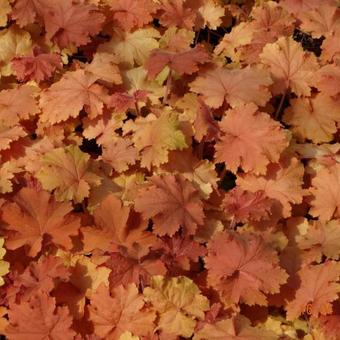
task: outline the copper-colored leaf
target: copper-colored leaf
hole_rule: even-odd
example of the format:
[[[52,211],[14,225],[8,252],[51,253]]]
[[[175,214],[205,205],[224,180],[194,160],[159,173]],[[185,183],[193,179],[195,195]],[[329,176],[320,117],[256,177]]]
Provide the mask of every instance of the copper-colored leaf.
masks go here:
[[[1,208],[2,212],[2,220],[7,224],[6,229],[9,233],[6,242],[7,249],[16,249],[25,245],[28,249],[28,254],[33,257],[37,255],[42,247],[44,236],[50,237],[53,244],[68,249],[72,248],[71,236],[77,235],[80,225],[80,220],[71,213],[72,209],[72,205],[68,203],[57,203],[51,195],[44,191],[31,188],[23,188],[15,197],[13,202],[8,202]]]
[[[187,234],[194,234],[197,226],[203,224],[204,215],[202,203],[199,197],[199,193],[190,182],[180,175],[167,175],[165,176],[154,176],[149,179],[149,185],[145,188],[141,189],[135,201],[135,209],[143,214],[143,218],[151,218],[154,223],[154,230],[157,235],[172,235],[182,226]]]

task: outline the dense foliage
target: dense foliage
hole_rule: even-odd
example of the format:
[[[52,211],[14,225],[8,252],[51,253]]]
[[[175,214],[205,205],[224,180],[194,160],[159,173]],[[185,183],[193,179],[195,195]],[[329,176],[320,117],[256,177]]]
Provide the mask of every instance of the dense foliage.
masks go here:
[[[275,339],[340,340],[340,147],[338,130],[340,121],[340,9],[336,0],[227,1],[217,0],[0,0],[0,305],[0,333],[13,340],[71,339],[148,340],[192,339],[197,340]]]

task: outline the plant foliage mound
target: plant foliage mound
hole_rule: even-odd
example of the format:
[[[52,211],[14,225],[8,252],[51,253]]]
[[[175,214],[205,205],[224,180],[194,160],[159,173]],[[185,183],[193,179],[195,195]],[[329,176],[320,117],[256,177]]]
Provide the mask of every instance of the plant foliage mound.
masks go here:
[[[340,339],[340,56],[340,8],[337,0],[226,1],[218,0],[0,0],[0,333],[10,340],[100,340],[209,340]]]

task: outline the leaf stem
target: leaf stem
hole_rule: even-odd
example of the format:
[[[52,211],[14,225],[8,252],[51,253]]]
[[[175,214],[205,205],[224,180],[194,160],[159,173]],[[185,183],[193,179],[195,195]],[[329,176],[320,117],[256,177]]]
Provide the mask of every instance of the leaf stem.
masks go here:
[[[230,225],[229,228],[233,230],[235,230],[236,226],[236,221],[233,215],[231,222],[230,221]]]
[[[201,30],[199,30],[196,34],[196,35],[194,43],[195,47],[197,45]]]
[[[172,82],[172,70],[170,69],[167,79],[165,92],[164,97],[164,104],[167,104],[168,102],[168,97],[170,93]]]
[[[284,100],[286,96],[286,91],[281,97],[279,105],[275,113],[274,119],[275,118],[277,121],[278,119],[280,116],[280,115],[284,101]]]
[[[138,102],[139,101],[135,100],[135,108],[137,116],[138,118],[140,115],[140,111],[139,107]]]

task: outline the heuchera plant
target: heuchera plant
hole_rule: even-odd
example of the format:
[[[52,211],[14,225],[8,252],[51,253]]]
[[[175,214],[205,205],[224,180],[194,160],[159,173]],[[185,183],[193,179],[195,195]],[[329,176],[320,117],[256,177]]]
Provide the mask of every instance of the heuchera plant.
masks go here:
[[[181,340],[272,340],[277,339],[336,340],[340,338],[340,103],[340,6],[336,0],[0,0],[0,333],[10,340]]]

